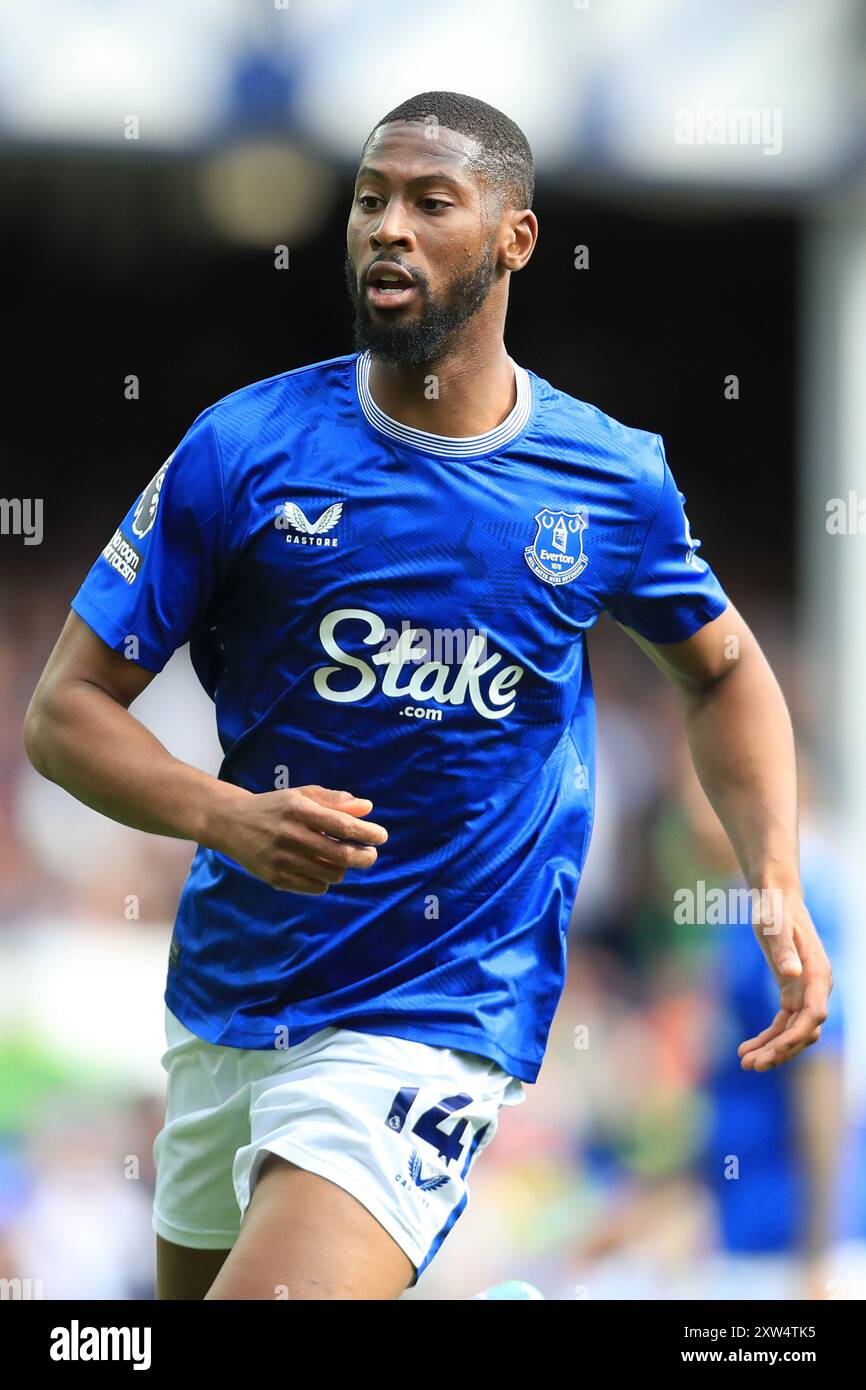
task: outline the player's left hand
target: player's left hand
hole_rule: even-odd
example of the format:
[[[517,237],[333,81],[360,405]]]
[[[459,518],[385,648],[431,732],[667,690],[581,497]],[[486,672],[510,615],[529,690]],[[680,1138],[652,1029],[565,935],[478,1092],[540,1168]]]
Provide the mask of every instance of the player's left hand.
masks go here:
[[[740,1044],[738,1051],[743,1069],[761,1072],[777,1067],[791,1060],[820,1039],[821,1026],[827,1017],[829,998],[833,985],[831,965],[799,890],[776,888],[782,911],[769,923],[755,920],[753,928],[780,990],[780,1009],[767,1029]],[[776,901],[771,891],[769,901]]]

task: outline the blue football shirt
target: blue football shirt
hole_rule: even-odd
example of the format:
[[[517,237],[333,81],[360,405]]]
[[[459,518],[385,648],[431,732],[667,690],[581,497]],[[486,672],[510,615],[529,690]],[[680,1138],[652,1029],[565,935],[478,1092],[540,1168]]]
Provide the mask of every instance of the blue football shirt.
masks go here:
[[[264,1050],[284,1028],[291,1045],[330,1025],[461,1048],[493,1059],[522,1081],[535,1081],[564,981],[567,925],[590,838],[594,799],[594,705],[585,636],[603,609],[653,642],[680,642],[725,610],[727,596],[696,548],[659,436],[624,426],[515,363],[515,407],[500,425],[481,436],[451,439],[401,424],[381,411],[369,393],[369,354],[354,353],[293,370],[242,388],[204,410],[131,508],[84,580],[71,606],[104,642],[156,673],[185,641],[198,677],[213,700],[224,758],[219,777],[257,793],[311,782],[369,797],[390,838],[370,870],[352,870],[321,897],[279,892],[216,851],[198,846],[181,896],[169,958],[166,1003],[189,1028],[210,1042]]]

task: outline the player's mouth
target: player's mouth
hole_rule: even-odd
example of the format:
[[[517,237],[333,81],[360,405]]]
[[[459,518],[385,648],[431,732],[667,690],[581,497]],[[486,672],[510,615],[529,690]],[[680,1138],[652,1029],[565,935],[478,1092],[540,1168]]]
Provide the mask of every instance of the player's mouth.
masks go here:
[[[417,288],[410,274],[397,264],[388,262],[377,262],[367,272],[367,299],[374,307],[391,309],[401,307],[408,303],[416,292]]]

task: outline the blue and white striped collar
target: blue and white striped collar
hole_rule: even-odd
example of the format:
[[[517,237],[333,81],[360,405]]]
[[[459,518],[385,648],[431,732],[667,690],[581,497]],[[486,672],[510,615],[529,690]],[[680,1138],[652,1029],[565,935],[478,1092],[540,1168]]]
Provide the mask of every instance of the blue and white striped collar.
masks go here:
[[[444,436],[406,425],[394,419],[381,410],[373,399],[369,387],[370,351],[359,353],[356,362],[356,383],[358,399],[365,417],[372,427],[405,445],[430,453],[451,457],[479,456],[496,453],[505,447],[525,429],[532,410],[532,387],[527,371],[509,357],[515,372],[517,395],[515,405],[505,420],[493,429],[481,435],[462,437]]]

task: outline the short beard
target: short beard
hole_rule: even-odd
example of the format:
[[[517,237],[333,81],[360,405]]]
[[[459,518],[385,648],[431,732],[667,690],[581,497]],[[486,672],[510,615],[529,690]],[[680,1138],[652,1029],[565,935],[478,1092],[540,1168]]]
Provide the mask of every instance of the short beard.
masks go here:
[[[348,291],[354,307],[353,334],[356,350],[360,352],[369,351],[372,356],[392,365],[412,370],[429,366],[443,358],[465,324],[484,304],[492,285],[496,266],[491,240],[483,251],[476,265],[453,281],[448,292],[441,299],[431,295],[426,278],[416,273],[415,282],[425,299],[420,317],[403,322],[398,321],[399,310],[380,316],[374,323],[365,295],[360,293],[355,269],[347,253],[344,267]]]

